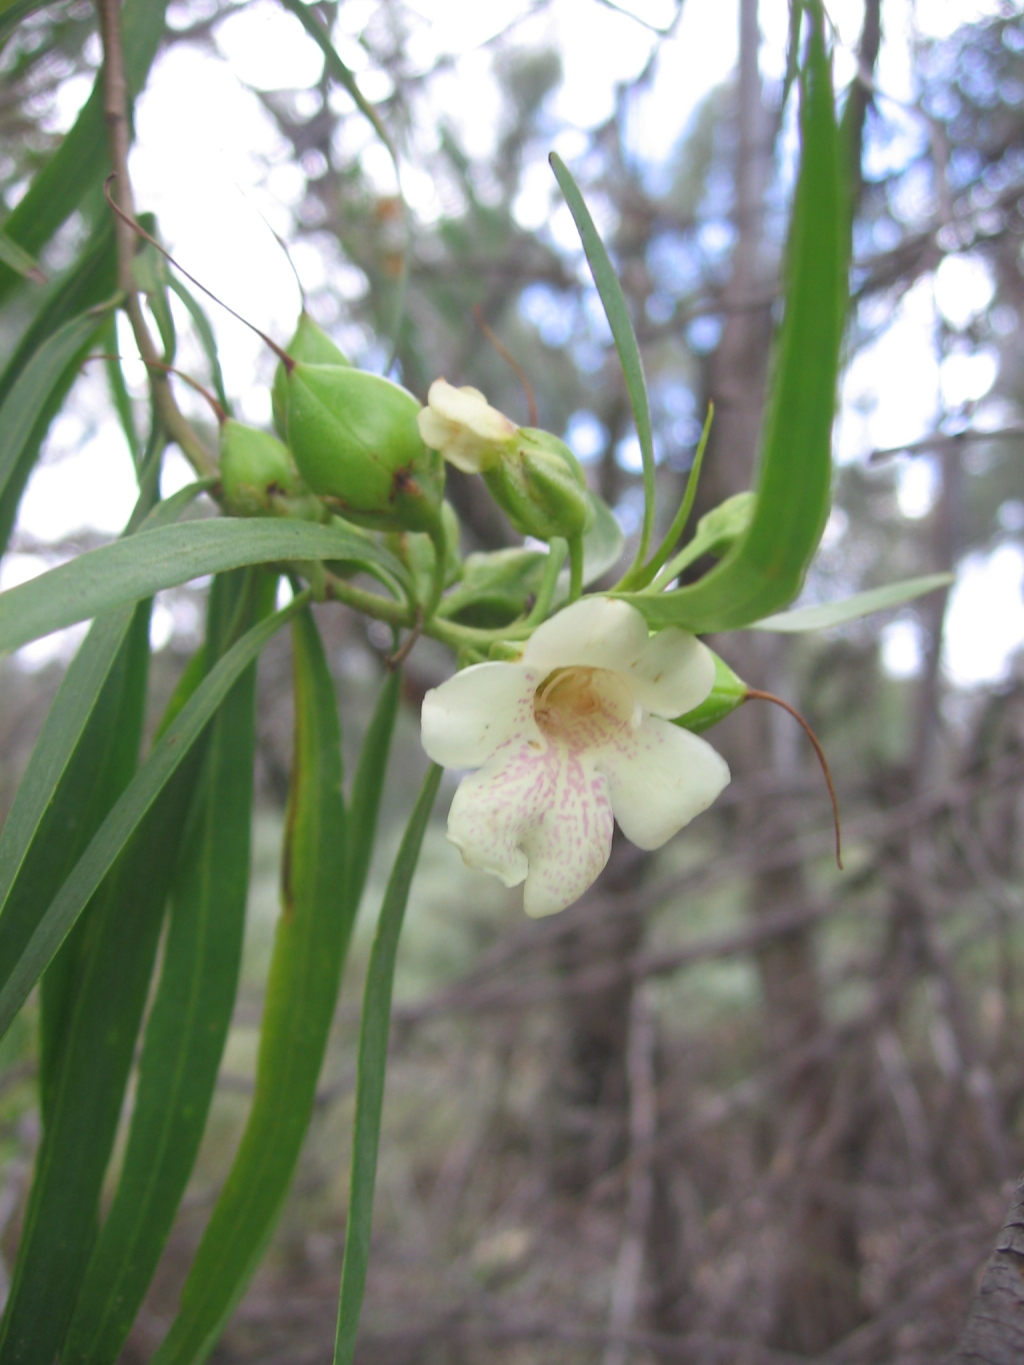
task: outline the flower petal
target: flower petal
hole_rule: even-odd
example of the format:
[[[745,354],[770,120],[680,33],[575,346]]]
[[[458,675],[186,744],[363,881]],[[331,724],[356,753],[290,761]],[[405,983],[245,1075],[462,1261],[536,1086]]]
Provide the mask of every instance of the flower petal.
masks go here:
[[[534,692],[542,677],[537,672],[514,663],[487,662],[468,667],[425,694],[421,716],[423,748],[432,760],[449,768],[463,769],[481,766],[503,745],[514,738],[541,742],[533,711]]]
[[[546,674],[557,668],[576,665],[623,671],[640,659],[648,645],[649,636],[647,626],[639,612],[627,603],[601,596],[588,596],[565,608],[540,626],[527,643],[523,655],[523,663]]]
[[[633,682],[637,698],[646,709],[655,715],[673,718],[682,715],[700,705],[711,692],[715,677],[715,666],[712,654],[702,642],[686,631],[671,627],[648,639],[640,656],[633,664],[620,668]]]
[[[711,745],[690,732],[657,717],[648,717],[635,732],[594,754],[596,768],[607,777],[614,815],[626,837],[640,848],[650,850],[658,848],[698,814],[711,805],[730,780],[729,767]]]
[[[448,824],[448,839],[459,848],[466,863],[496,875],[509,886],[526,881],[524,902],[527,913],[536,917],[557,912],[575,901],[597,878],[610,854],[613,821],[606,780],[591,765],[557,744],[512,743],[499,752],[479,771],[463,780],[452,803]]]

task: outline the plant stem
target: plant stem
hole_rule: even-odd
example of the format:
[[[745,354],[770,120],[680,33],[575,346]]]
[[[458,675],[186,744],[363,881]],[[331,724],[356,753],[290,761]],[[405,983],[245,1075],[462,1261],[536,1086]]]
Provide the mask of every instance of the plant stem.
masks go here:
[[[177,443],[201,478],[217,474],[216,460],[193,430],[176,403],[166,374],[157,369],[162,360],[148,328],[135,282],[132,265],[136,244],[136,237],[129,223],[117,218],[115,224],[119,287],[124,296],[124,306],[141,356],[147,367],[154,408],[169,437]],[[117,203],[132,219],[136,216],[128,168],[129,134],[128,113],[128,89],[125,75],[118,0],[98,0],[99,21],[104,55],[104,110],[114,182],[111,191]]]

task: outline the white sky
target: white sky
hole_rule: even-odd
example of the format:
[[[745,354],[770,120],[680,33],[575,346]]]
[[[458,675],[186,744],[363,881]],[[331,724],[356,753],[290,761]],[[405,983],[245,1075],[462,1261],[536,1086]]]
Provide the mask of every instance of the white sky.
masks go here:
[[[137,142],[132,160],[137,202],[157,214],[162,234],[182,264],[262,329],[285,341],[293,326],[300,302],[288,264],[259,214],[285,235],[303,186],[269,117],[247,86],[305,89],[319,78],[320,57],[296,19],[270,0],[261,0],[216,29],[221,58],[179,45],[160,59],[137,110]],[[859,459],[868,450],[918,439],[932,429],[941,399],[952,405],[983,398],[995,376],[994,357],[984,352],[936,361],[931,341],[938,314],[959,327],[989,302],[993,285],[982,262],[966,257],[947,261],[935,279],[924,279],[908,294],[874,344],[857,356],[844,381],[844,416],[837,434],[839,460]],[[122,527],[135,497],[130,465],[121,435],[109,418],[104,382],[97,370],[78,383],[73,407],[59,418],[23,504],[18,533],[33,547],[91,529],[112,535]],[[563,56],[564,78],[550,112],[567,125],[555,146],[569,160],[583,145],[574,128],[590,128],[610,115],[616,83],[633,78],[646,62],[652,39],[648,30],[592,0],[556,0],[549,10],[522,19],[514,36],[525,45],[554,42]],[[471,154],[484,155],[492,144],[498,107],[486,41],[529,7],[523,0],[415,0],[410,7],[423,18],[409,45],[410,59],[428,69],[440,53],[452,56],[452,70],[433,81],[430,112],[435,120],[454,120]],[[663,45],[656,80],[631,112],[631,136],[652,162],[664,159],[705,94],[729,75],[736,59],[736,0],[686,0],[676,37]],[[1012,546],[964,564],[951,608],[946,663],[951,679],[965,687],[1005,677],[1011,651],[1024,643],[1021,555]],[[885,0],[885,34],[877,83],[895,101],[913,94],[907,40],[912,23],[939,36],[999,5],[992,0]],[[227,386],[245,419],[262,424],[270,418],[266,387],[274,364],[259,339],[222,313],[216,317]],[[374,9],[373,0],[345,0],[339,46],[372,99],[387,95],[387,77],[372,70],[354,38]],[[775,78],[783,69],[787,0],[762,0],[765,72]],[[549,217],[551,177],[543,162],[528,177],[516,209],[525,226],[539,228]],[[931,502],[927,462],[907,461],[901,476],[900,503],[910,516],[925,514]],[[439,210],[430,178],[412,169],[403,175],[404,191],[424,218]],[[832,0],[827,6],[842,40],[855,41],[861,0]],[[9,555],[0,585],[6,587],[47,567],[45,555]],[[76,638],[68,635],[37,643],[21,656],[30,668],[73,649]],[[887,660],[896,674],[909,669],[905,622],[890,626]],[[632,10],[651,24],[664,24],[672,14],[669,0],[632,0]],[[368,130],[365,160],[388,189],[391,169]],[[88,87],[83,81],[65,91],[59,116],[69,125]],[[309,287],[324,268],[309,249],[299,248],[298,262]],[[576,244],[567,212],[551,224],[558,240]],[[849,79],[853,61],[842,50],[837,57],[837,80]],[[168,463],[169,486],[186,479],[179,456]],[[170,628],[163,617],[156,633],[166,638]]]

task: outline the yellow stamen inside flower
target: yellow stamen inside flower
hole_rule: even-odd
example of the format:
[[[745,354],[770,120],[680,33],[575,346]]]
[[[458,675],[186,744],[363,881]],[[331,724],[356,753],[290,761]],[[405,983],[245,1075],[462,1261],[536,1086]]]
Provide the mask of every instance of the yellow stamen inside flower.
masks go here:
[[[579,666],[558,668],[548,675],[537,689],[534,700],[534,715],[539,728],[549,739],[577,750],[602,744],[612,739],[617,731],[636,728],[642,720],[642,710],[626,680],[611,670]]]

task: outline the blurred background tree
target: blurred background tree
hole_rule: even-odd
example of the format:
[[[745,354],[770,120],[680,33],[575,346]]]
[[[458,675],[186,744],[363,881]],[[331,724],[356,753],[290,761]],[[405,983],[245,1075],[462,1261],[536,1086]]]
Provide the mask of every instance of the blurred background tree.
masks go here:
[[[853,225],[855,268],[833,518],[803,600],[810,603],[938,567],[959,569],[953,594],[815,637],[731,637],[727,661],[810,716],[832,761],[844,813],[847,872],[834,871],[826,796],[810,751],[788,718],[748,704],[719,731],[735,780],[713,812],[656,856],[618,846],[606,876],[579,905],[543,924],[523,923],[515,895],[460,867],[439,822],[428,843],[403,949],[375,1239],[359,1358],[387,1365],[409,1362],[936,1361],[956,1338],[1024,1156],[1021,965],[1024,681],[1011,655],[1024,638],[1024,417],[1024,269],[1024,25],[1014,4],[853,0],[835,7],[851,160],[860,170]],[[217,129],[215,64],[234,68],[250,93],[251,165],[237,174],[291,246],[312,313],[359,364],[395,371],[420,396],[440,373],[525,422],[529,399],[484,324],[524,371],[543,425],[566,436],[629,535],[638,528],[639,461],[626,392],[605,323],[544,159],[553,145],[571,162],[609,244],[632,309],[650,383],[664,507],[676,506],[710,399],[716,415],[700,500],[705,508],[751,484],[793,157],[792,108],[785,103],[785,5],[552,1],[475,9],[388,0],[311,5],[399,153],[401,182],[350,89],[286,13],[265,1],[173,3],[140,131],[181,103],[181,162],[197,122]],[[222,1361],[320,1361],[332,1342],[354,1075],[354,1022],[367,925],[345,988],[313,1133],[273,1252],[214,1359]],[[260,770],[266,847],[258,846],[243,992],[199,1173],[125,1361],[145,1361],[160,1337],[250,1094],[259,971],[268,951],[289,736],[285,645],[277,644],[262,665]],[[0,192],[9,211],[87,94],[100,55],[89,5],[44,6],[13,33],[17,2],[0,10],[5,82]],[[86,374],[24,501],[6,572],[29,574],[110,531],[41,514],[81,448],[107,443],[112,498],[124,439],[100,415],[101,378]],[[13,1248],[38,1126],[29,1095],[36,1048],[26,1023],[2,1044],[3,1251]],[[7,804],[61,669],[61,644],[2,661],[0,800]],[[335,611],[325,620],[353,747],[386,641]],[[408,662],[407,709],[388,788],[394,847],[419,768],[416,705],[451,665],[424,642]],[[726,25],[735,35],[736,70],[676,107],[680,45],[698,50]],[[166,696],[195,637],[196,592],[165,594],[156,694]],[[206,235],[245,255],[202,195],[169,226],[140,168],[141,199],[185,258]],[[454,471],[449,482],[469,550],[515,543],[503,516]],[[65,222],[42,257],[56,288],[73,248],[107,221],[99,194]],[[259,299],[265,276],[242,258],[230,301],[282,335],[292,319]],[[229,388],[245,410],[246,365],[268,378],[272,362],[231,338],[223,347]],[[299,89],[272,80],[275,49],[306,48],[315,76]],[[578,64],[589,43],[604,95],[581,114]],[[184,341],[181,363],[207,379],[207,359]],[[172,85],[191,68],[209,85]]]

